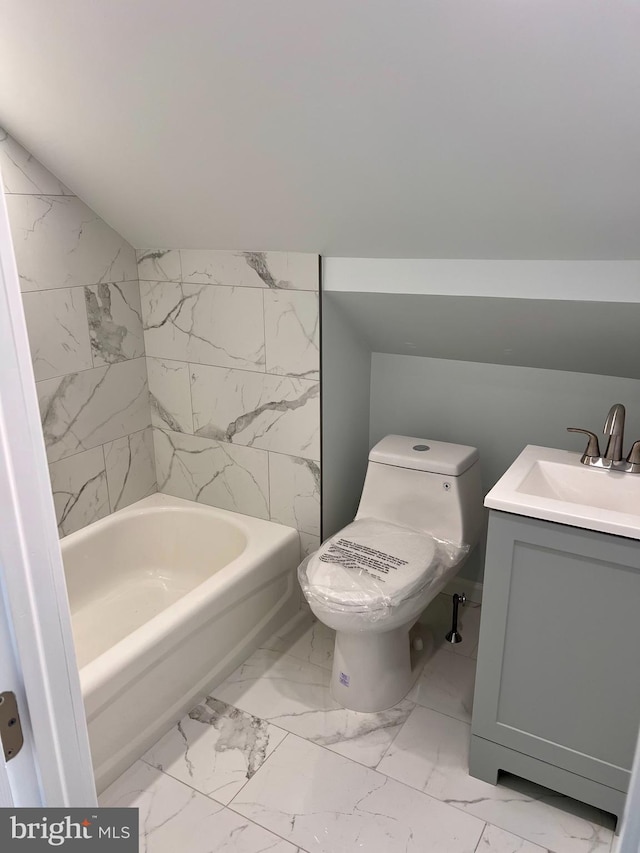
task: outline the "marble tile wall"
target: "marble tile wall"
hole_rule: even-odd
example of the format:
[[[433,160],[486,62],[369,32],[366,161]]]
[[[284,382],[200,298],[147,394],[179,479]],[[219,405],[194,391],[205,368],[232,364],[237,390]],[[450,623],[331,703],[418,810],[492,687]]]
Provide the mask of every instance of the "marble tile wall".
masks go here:
[[[304,553],[319,545],[320,523],[319,287],[319,257],[309,254],[150,249],[137,252],[143,325],[159,491],[290,525],[299,530]]]
[[[51,482],[60,535],[66,535],[157,490],[154,457],[137,265],[134,249],[0,127],[0,165],[18,269],[50,468]]]

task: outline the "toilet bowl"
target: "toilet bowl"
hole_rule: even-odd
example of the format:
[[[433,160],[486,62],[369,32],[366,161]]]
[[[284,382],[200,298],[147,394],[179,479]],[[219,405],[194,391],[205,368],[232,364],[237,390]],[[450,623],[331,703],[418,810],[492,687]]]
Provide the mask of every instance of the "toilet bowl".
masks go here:
[[[394,705],[407,695],[419,671],[412,663],[409,632],[425,608],[459,570],[480,535],[482,516],[482,494],[477,448],[392,434],[381,440],[371,451],[363,490],[355,521],[335,534],[301,564],[297,573],[305,596],[316,618],[336,631],[331,690],[334,697],[344,708],[368,712],[381,711]]]

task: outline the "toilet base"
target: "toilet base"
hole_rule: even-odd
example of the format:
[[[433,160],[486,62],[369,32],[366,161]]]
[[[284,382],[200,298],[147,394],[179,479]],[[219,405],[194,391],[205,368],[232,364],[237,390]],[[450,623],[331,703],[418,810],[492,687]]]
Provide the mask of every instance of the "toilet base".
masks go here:
[[[376,712],[385,710],[395,705],[405,697],[413,685],[419,669],[412,665],[409,631],[413,622],[387,632],[371,632],[349,633],[338,631],[336,636],[331,686],[332,697],[344,708],[362,712]]]

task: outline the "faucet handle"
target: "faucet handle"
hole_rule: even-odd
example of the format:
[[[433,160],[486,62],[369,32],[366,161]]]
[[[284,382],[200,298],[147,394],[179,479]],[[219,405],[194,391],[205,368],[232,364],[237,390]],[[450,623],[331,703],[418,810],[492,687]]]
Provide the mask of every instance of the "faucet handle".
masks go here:
[[[628,455],[626,461],[631,464],[640,465],[640,439],[639,441],[634,442]]]
[[[598,438],[596,434],[590,431],[585,429],[569,427],[566,431],[586,434],[589,438],[587,447],[581,459],[581,462],[585,462],[587,458],[596,458],[600,457],[600,452]]]

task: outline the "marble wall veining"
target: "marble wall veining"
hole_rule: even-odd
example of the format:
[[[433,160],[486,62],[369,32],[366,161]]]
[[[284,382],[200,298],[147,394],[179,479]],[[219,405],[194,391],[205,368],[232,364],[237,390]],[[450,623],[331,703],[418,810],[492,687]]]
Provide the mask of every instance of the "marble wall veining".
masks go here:
[[[320,541],[319,264],[317,255],[277,252],[240,252],[209,250],[150,249],[138,251],[138,271],[159,491],[294,526],[299,531],[303,553],[315,549]]]
[[[319,260],[316,255],[295,253],[173,249],[136,250],[0,128],[0,163],[23,299],[59,531],[64,536],[157,490],[292,526],[299,530],[303,553],[318,547],[320,532]]]
[[[135,249],[0,128],[0,164],[20,282],[50,468],[51,483],[60,535],[65,535],[156,491],[155,456],[153,448],[139,285]]]

